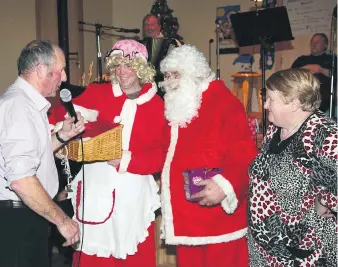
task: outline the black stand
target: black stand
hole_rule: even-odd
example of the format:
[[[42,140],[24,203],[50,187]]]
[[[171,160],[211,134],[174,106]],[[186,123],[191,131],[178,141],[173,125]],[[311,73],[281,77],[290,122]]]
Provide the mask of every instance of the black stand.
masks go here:
[[[220,26],[217,20],[216,21],[216,66],[217,70],[216,73],[216,77],[219,81],[220,77],[220,65],[219,61],[220,49],[219,47],[220,43],[219,45],[220,41],[219,39],[220,31]]]
[[[102,55],[100,47],[100,41],[102,25],[100,24],[95,24],[96,41],[97,57],[97,64],[98,82],[101,83],[102,81],[102,74],[103,76],[102,67]]]
[[[270,40],[266,37],[262,37],[260,41],[260,56],[261,60],[262,78],[262,87],[261,91],[262,99],[262,110],[263,130],[263,136],[265,136],[266,132],[266,124],[267,118],[266,111],[264,107],[264,103],[266,102],[266,89],[265,84],[266,76],[265,69],[266,71],[265,65],[266,61],[265,60],[265,55],[267,51],[267,48],[270,43],[271,46],[271,40]]]
[[[211,44],[215,41],[213,39],[209,39],[209,60],[208,64],[209,62],[209,67],[211,67]]]
[[[335,80],[337,74],[335,70],[337,69],[336,62],[335,50],[337,45],[337,5],[336,5],[333,12],[331,24],[331,36],[330,41],[331,39],[330,48],[330,52],[332,56],[332,60],[330,74],[331,83],[330,84],[330,95],[329,114],[329,118],[333,118],[335,114],[335,108],[333,104],[334,94]]]
[[[103,30],[114,30],[117,32],[129,33],[133,33],[137,34],[141,31],[138,29],[128,29],[120,28],[109,26],[105,26],[101,24],[95,23],[97,24],[87,23],[82,21],[78,21],[79,24],[82,25],[94,26],[95,28],[96,39],[97,59],[97,64],[98,82],[101,83],[102,81],[102,75],[103,77],[102,68],[102,55],[100,47],[100,38],[103,32]]]
[[[69,40],[68,21],[68,17],[67,0],[58,0],[57,3],[58,28],[58,43],[59,45],[62,49],[64,53],[65,57],[66,67],[65,71],[67,76],[67,79],[70,80],[69,55],[70,55],[69,50]]]
[[[263,118],[263,135],[266,135],[266,111],[264,108],[264,104],[266,100],[265,73],[265,57],[268,47],[277,42],[293,40],[291,29],[286,7],[278,7],[276,8],[262,9],[262,10],[239,13],[235,13],[230,17],[237,42],[239,47],[256,45],[260,45],[262,77],[262,86],[261,90],[262,94],[262,101],[263,105],[262,110]]]

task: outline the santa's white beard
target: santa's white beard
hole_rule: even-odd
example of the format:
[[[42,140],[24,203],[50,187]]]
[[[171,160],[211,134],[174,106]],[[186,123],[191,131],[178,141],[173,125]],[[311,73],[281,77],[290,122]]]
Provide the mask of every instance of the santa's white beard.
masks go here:
[[[165,103],[165,117],[169,120],[170,124],[177,124],[182,127],[186,127],[186,125],[190,123],[192,119],[198,115],[198,110],[201,106],[202,94],[202,90],[193,80],[185,78],[181,78],[178,85],[174,90],[172,86],[168,86],[162,85],[165,89],[166,93],[164,97]]]

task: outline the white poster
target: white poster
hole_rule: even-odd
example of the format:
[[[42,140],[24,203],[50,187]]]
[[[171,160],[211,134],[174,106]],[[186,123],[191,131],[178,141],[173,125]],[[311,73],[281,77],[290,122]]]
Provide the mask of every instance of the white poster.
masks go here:
[[[337,3],[336,0],[283,0],[283,5],[286,6],[291,26],[292,32],[294,37],[302,35],[310,35],[316,33],[325,33],[329,34],[331,29],[331,25],[333,10]]]

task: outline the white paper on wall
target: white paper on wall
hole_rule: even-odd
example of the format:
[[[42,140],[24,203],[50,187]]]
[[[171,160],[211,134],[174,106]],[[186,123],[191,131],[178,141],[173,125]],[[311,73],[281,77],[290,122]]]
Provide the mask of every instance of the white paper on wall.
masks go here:
[[[333,10],[336,4],[337,4],[336,0],[283,0],[283,5],[286,6],[291,26],[292,32],[294,37],[304,35],[311,35],[315,33],[325,33],[329,34],[331,29],[331,25]]]

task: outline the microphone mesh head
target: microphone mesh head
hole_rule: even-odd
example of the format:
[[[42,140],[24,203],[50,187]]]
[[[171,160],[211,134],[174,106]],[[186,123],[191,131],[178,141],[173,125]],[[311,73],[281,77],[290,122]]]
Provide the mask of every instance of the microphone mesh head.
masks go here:
[[[66,89],[62,89],[60,92],[60,97],[63,102],[70,102],[72,99],[72,95],[70,91],[71,90]]]

